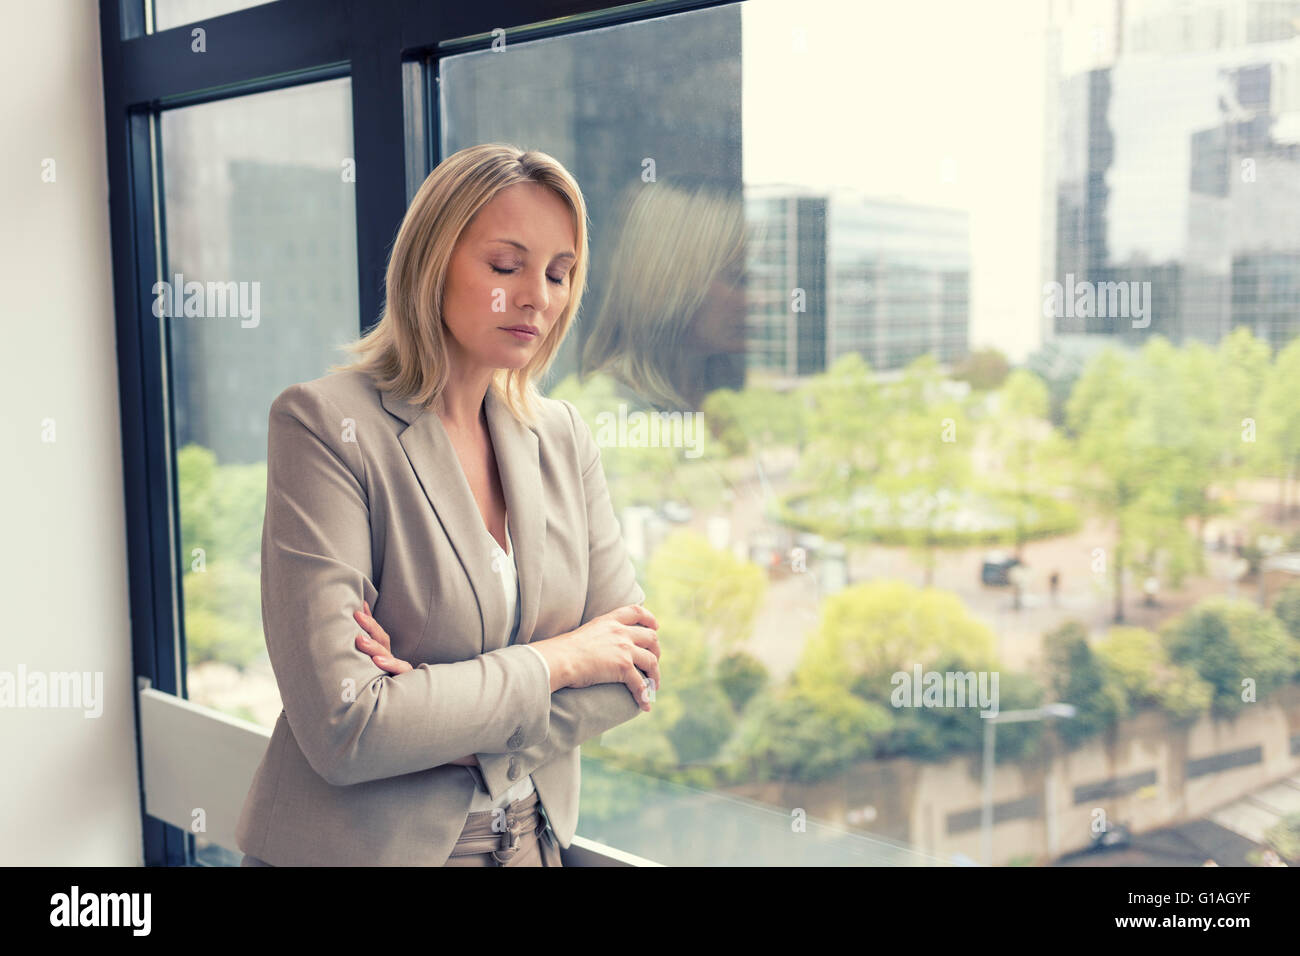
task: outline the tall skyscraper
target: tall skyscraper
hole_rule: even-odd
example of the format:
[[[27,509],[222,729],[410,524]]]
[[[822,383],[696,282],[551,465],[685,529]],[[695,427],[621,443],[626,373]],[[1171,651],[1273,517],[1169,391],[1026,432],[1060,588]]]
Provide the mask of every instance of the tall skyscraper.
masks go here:
[[[851,190],[816,191],[771,185],[746,189],[746,207],[751,233],[748,270],[749,322],[747,336],[750,366],[788,377],[818,373],[847,353],[859,353],[875,370],[898,369],[922,354],[932,354],[943,364],[956,362],[968,355],[970,251],[968,216],[963,211],[868,197]]]
[[[1075,310],[1069,302],[1048,316],[1049,335],[1107,335],[1135,345],[1158,333],[1178,342],[1197,340],[1214,343],[1240,325],[1279,348],[1300,331],[1300,46],[1299,0],[1134,0],[1112,6],[1110,21],[1085,20],[1066,7],[1056,23],[1059,50],[1077,50],[1087,45],[1069,41],[1071,31],[1088,33],[1094,40],[1092,55],[1064,62],[1055,93],[1059,114],[1054,149],[1049,150],[1056,188],[1051,277],[1066,290],[1091,286],[1096,301]],[[1103,287],[1143,292],[1146,315],[1104,309]]]

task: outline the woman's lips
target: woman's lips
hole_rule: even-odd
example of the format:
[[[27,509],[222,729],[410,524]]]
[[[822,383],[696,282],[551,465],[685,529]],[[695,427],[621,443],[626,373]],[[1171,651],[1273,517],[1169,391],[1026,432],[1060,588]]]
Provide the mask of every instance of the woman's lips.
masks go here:
[[[532,340],[537,337],[537,332],[526,327],[502,327],[502,330],[507,332],[519,339],[525,341]]]

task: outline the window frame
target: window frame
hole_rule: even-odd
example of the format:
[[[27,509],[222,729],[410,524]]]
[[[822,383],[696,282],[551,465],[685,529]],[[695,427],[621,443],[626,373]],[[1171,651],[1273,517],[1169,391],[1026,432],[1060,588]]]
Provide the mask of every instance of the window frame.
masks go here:
[[[163,695],[187,698],[180,565],[180,525],[176,486],[167,322],[151,315],[152,283],[168,274],[159,121],[164,110],[348,76],[351,83],[356,202],[359,334],[376,322],[382,311],[387,252],[408,205],[407,125],[413,119],[423,126],[425,175],[441,152],[434,81],[441,57],[488,45],[493,29],[503,28],[510,42],[565,35],[738,2],[743,0],[654,0],[618,5],[598,0],[487,0],[474,4],[442,4],[421,0],[278,0],[157,32],[147,32],[147,0],[99,0],[108,171],[111,247],[126,515],[134,688],[133,698],[145,865],[185,866],[194,863],[193,834],[146,812],[142,702]],[[423,69],[418,117],[409,117],[405,83],[411,69]],[[193,29],[203,28],[208,54],[188,56]],[[594,844],[584,840],[580,855],[589,861],[601,857]]]

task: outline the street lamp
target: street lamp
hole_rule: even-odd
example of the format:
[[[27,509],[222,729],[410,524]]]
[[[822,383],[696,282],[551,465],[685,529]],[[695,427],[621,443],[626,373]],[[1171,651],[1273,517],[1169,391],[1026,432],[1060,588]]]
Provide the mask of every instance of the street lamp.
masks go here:
[[[993,780],[995,745],[995,724],[1001,722],[1010,723],[1042,720],[1051,718],[1068,719],[1075,717],[1078,709],[1067,703],[1056,702],[1034,709],[1003,712],[990,717],[982,718],[985,722],[983,747],[983,801],[981,819],[981,856],[985,866],[992,866]],[[1049,834],[1053,831],[1054,821],[1052,802],[1049,795],[1045,802]]]

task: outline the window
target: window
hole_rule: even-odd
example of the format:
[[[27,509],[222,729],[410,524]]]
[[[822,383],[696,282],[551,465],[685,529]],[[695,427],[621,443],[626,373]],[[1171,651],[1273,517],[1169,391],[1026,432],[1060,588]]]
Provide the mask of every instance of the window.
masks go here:
[[[343,78],[165,111],[160,115],[167,265],[157,304],[165,306],[175,450],[174,465],[181,534],[180,574],[189,699],[272,729],[282,707],[262,632],[259,576],[269,404],[288,385],[318,377],[343,355],[335,347],[355,337],[357,320],[355,187],[350,82]]]
[[[933,864],[1067,861],[1128,820],[1179,825],[1192,778],[1233,800],[1296,755],[1282,707],[1300,669],[1297,509],[1300,227],[1297,221],[1295,4],[1047,4],[1012,0],[1005,21],[959,0],[881,6],[816,0],[636,4],[600,11],[558,2],[542,24],[511,2],[450,6],[432,18],[425,3],[393,0],[365,32],[322,23],[245,58],[225,46],[176,70],[150,35],[115,50],[135,67],[106,88],[116,172],[112,197],[119,316],[126,315],[121,356],[137,655],[143,676],[180,695],[166,649],[180,632],[191,699],[267,726],[279,709],[261,641],[254,542],[259,531],[267,404],[286,384],[323,375],[338,345],[378,317],[386,252],[409,201],[434,162],[474,142],[505,141],[551,153],[575,174],[588,200],[593,258],[583,310],[543,387],[574,402],[596,434],[616,513],[663,641],[665,679],[652,712],[584,746],[581,835],[666,864]],[[230,289],[226,310],[147,319],[153,281],[173,276]],[[241,4],[223,26],[251,38],[292,6]],[[1074,310],[1082,285],[1135,311],[1119,315]],[[171,859],[172,827],[151,839],[151,861]],[[1258,706],[1241,709],[1241,674],[1258,683]],[[980,769],[988,739],[996,743],[987,799]],[[1114,747],[1130,736],[1137,720],[1152,747]],[[338,0],[354,19],[370,7]]]

